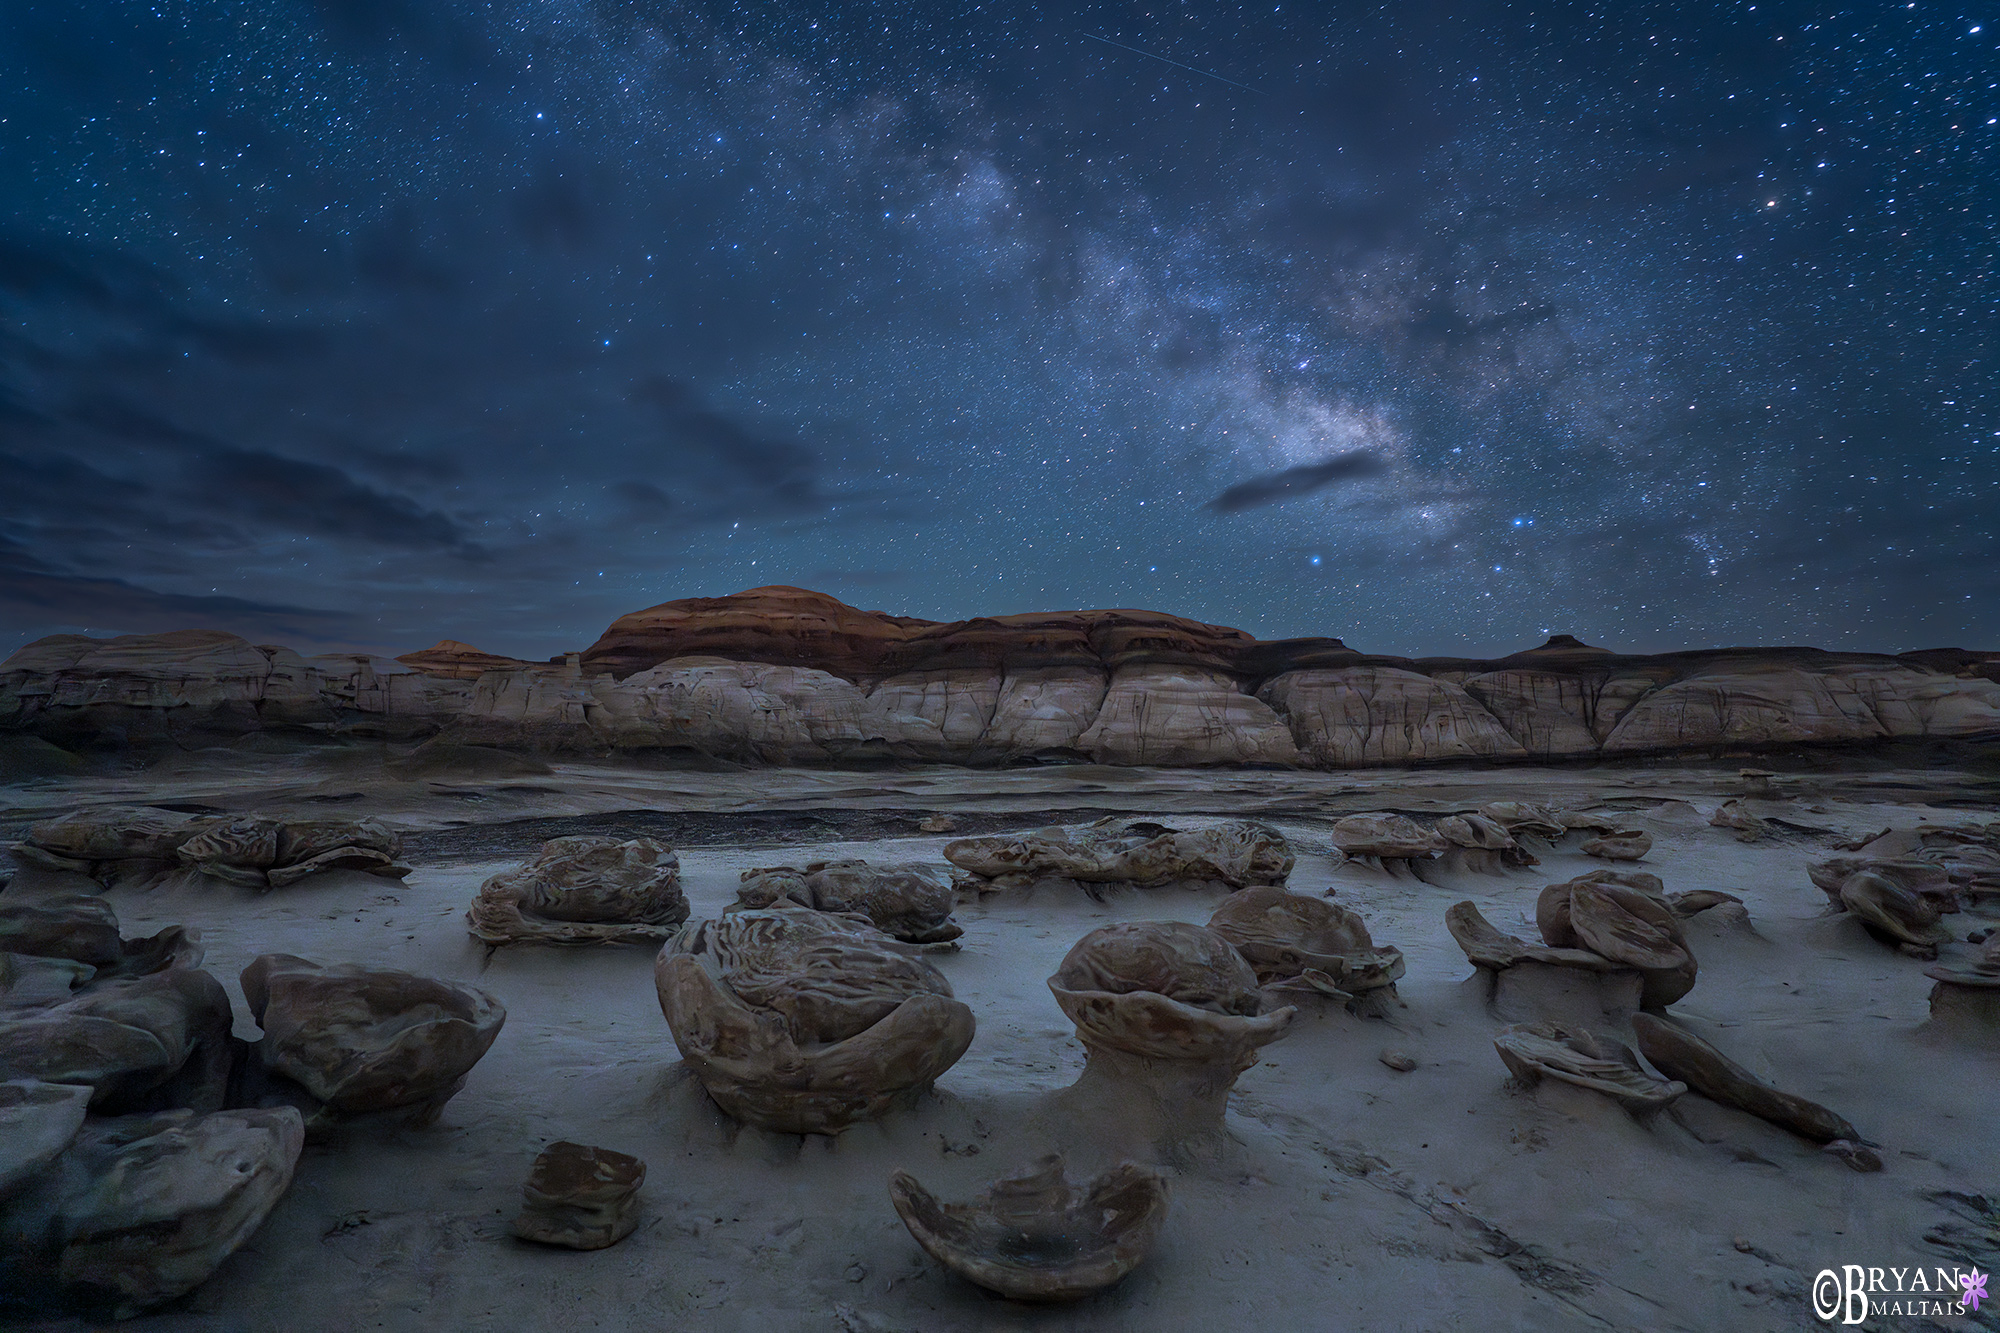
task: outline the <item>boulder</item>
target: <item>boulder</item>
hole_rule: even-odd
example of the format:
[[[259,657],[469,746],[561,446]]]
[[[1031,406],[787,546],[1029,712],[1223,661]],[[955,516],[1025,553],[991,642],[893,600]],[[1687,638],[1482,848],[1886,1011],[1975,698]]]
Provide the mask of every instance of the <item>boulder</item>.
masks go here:
[[[230,1109],[204,1114],[181,1110],[89,1121],[55,1160],[0,1204],[0,1288],[46,1313],[77,1306],[126,1318],[179,1297],[201,1284],[259,1228],[290,1184],[303,1141],[303,1124],[296,1109]]]
[[[327,1128],[343,1118],[401,1109],[412,1127],[432,1124],[496,1038],[505,1019],[505,1008],[488,993],[462,983],[354,964],[321,965],[289,954],[265,954],[251,961],[240,977],[252,1017],[265,1031],[254,1052],[263,1069],[301,1088],[311,1098],[313,1129]]]
[[[836,1134],[857,1122],[875,1119],[930,1087],[969,1048],[975,1028],[972,1010],[954,998],[946,979],[912,950],[856,918],[795,908],[736,912],[686,928],[656,959],[655,978],[661,1009],[683,1058],[716,1104],[731,1117],[755,1127],[779,1132]]]
[[[100,1114],[118,1114],[183,1107],[201,1111],[218,1110],[224,1103],[237,1052],[230,1001],[220,982],[203,970],[173,967],[147,975],[93,984],[53,1003],[0,1009],[0,1079],[28,1079],[90,1087],[91,1109]]]
[[[922,863],[872,864],[859,860],[813,862],[801,869],[782,866],[741,871],[736,904],[743,908],[760,909],[786,904],[832,913],[852,913],[867,918],[876,928],[898,940],[916,944],[946,944],[961,937],[963,929],[950,919],[957,895],[951,875],[942,867]]]
[[[1250,821],[1232,821],[1181,833],[1156,824],[1107,819],[1085,828],[1050,827],[1022,837],[967,838],[948,843],[942,851],[946,859],[975,878],[976,888],[1024,888],[1044,880],[1070,881],[1096,890],[1109,885],[1149,889],[1169,885],[1215,885],[1231,889],[1284,883],[1295,861],[1285,837],[1269,826]]]
[[[575,836],[552,839],[525,865],[492,877],[483,884],[466,916],[470,933],[492,946],[523,942],[557,944],[661,941],[672,936],[689,915],[688,903],[680,885],[677,853],[650,839]]]
[[[1494,1045],[1510,1073],[1523,1085],[1532,1087],[1546,1077],[1601,1093],[1637,1114],[1657,1112],[1687,1092],[1687,1083],[1658,1079],[1645,1071],[1634,1053],[1621,1043],[1583,1028],[1567,1028],[1551,1021],[1505,1027],[1495,1036]]]
[[[1360,915],[1320,898],[1291,893],[1276,887],[1253,887],[1234,892],[1211,917],[1206,928],[1226,939],[1253,968],[1260,987],[1308,990],[1347,1000],[1377,990],[1393,996],[1395,981],[1404,974],[1404,959],[1399,949],[1375,946]]]
[[[641,1159],[607,1149],[559,1140],[537,1155],[524,1190],[524,1209],[513,1223],[514,1234],[526,1240],[577,1250],[604,1249],[633,1232],[639,1221],[638,1192],[645,1179],[646,1165]]]
[[[31,897],[19,895],[0,896],[0,952],[66,960],[87,965],[98,980],[143,976],[172,967],[197,967],[204,956],[199,933],[180,926],[168,927],[151,937],[123,939],[115,913],[104,899],[93,894],[48,894]]]
[[[45,1082],[33,1079],[10,1079],[0,1083],[0,1202],[54,1161],[72,1141],[84,1123],[92,1089],[86,1085]]]

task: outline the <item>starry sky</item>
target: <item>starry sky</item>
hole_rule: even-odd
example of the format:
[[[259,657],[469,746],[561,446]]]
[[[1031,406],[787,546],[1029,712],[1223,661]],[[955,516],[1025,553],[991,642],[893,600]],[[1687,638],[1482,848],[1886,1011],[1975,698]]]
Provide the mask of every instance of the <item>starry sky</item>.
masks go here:
[[[306,649],[411,650],[447,636],[531,659],[587,645],[615,615],[669,599],[789,582],[887,612],[936,618],[1080,607],[1151,607],[1275,637],[1329,633],[1369,652],[1504,654],[1560,631],[1631,652],[1762,642],[1858,648],[2000,647],[2000,418],[1995,396],[2000,8],[1990,3],[1501,3],[739,4],[627,0],[16,0],[0,8],[0,651],[44,634],[212,626]]]

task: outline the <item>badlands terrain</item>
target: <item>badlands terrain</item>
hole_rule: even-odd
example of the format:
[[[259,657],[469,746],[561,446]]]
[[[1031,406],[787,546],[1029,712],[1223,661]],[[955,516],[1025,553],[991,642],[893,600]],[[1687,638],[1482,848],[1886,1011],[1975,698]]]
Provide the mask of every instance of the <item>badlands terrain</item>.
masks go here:
[[[186,924],[232,997],[239,1037],[258,1037],[236,975],[257,954],[281,952],[462,980],[505,1003],[505,1027],[430,1128],[356,1122],[306,1146],[291,1184],[257,1232],[192,1293],[133,1322],[146,1330],[660,1328],[736,1330],[1261,1329],[1814,1329],[1814,1275],[1845,1264],[1993,1268],[2000,1255],[1997,1033],[1931,1023],[1925,965],[1833,910],[1806,867],[1883,828],[1990,826],[2000,805],[1994,770],[1826,756],[1770,778],[1739,775],[1739,761],[1347,773],[1069,766],[1033,768],[691,769],[457,752],[450,767],[385,742],[281,746],[254,735],[223,745],[0,788],[0,835],[70,812],[153,805],[196,817],[379,818],[402,834],[404,879],[337,870],[264,891],[194,874],[103,891],[128,937]],[[464,913],[481,883],[562,834],[648,837],[675,848],[695,921],[731,905],[743,869],[838,858],[936,862],[954,838],[1109,818],[1190,830],[1247,818],[1280,830],[1297,857],[1287,887],[1349,907],[1407,962],[1393,1002],[1364,1018],[1333,998],[1293,992],[1298,1018],[1236,1082],[1222,1134],[1170,1145],[1064,1110],[1085,1054],[1045,981],[1084,933],[1114,921],[1206,921],[1227,895],[1215,888],[1079,890],[1072,884],[959,896],[960,950],[928,955],[978,1021],[970,1049],[913,1105],[831,1137],[748,1129],[721,1113],[680,1060],[655,996],[652,945],[487,947],[468,933]],[[1511,1079],[1493,1044],[1505,1017],[1443,923],[1446,908],[1466,899],[1502,931],[1532,939],[1539,889],[1606,866],[1567,839],[1528,841],[1539,866],[1431,867],[1423,877],[1333,848],[1335,822],[1352,813],[1400,811],[1426,823],[1497,800],[1593,812],[1653,840],[1641,862],[1671,893],[1719,889],[1748,911],[1686,928],[1700,978],[1667,1012],[1761,1078],[1845,1116],[1882,1164],[1863,1173],[1809,1140],[1692,1093],[1643,1118],[1594,1090]],[[1164,1170],[1170,1211],[1149,1257],[1119,1285],[1073,1305],[1025,1306],[991,1296],[927,1259],[891,1207],[886,1182],[900,1168],[946,1199],[963,1198],[1052,1148],[1066,1150],[1074,1176],[1132,1157]],[[645,1160],[638,1229],[611,1248],[579,1253],[516,1240],[509,1228],[535,1154],[564,1138]],[[2000,924],[1990,893],[1947,916],[1941,964],[1974,957],[1965,935]],[[1990,1302],[1977,1315],[1870,1319],[1869,1328],[1999,1328]],[[93,883],[24,864],[0,900]]]
[[[1823,1272],[1992,1273],[2000,1254],[2000,653],[1947,649],[1890,655],[1763,647],[1627,656],[1561,637],[1497,660],[1371,656],[1330,638],[1275,642],[1150,611],[1067,612],[935,623],[862,611],[802,589],[770,588],[636,611],[558,661],[530,663],[450,641],[396,658],[262,646],[219,631],[38,640],[0,663],[0,1089],[0,1123],[42,1125],[47,1144],[0,1137],[1,1322],[65,1333],[102,1324],[43,1301],[61,1283],[152,1330],[1087,1330],[1778,1330],[1829,1327]],[[1130,1275],[1071,1304],[1028,1306],[987,1293],[925,1252],[890,1197],[965,1200],[1056,1150],[1078,1181],[1130,1161],[1165,1181],[1166,1219]],[[928,1014],[927,1059],[863,1071],[888,1080],[865,1113],[755,1100],[851,1040],[791,1035],[726,1078],[713,1057],[730,1029],[714,942],[811,927],[920,989],[852,1042]],[[366,1041],[334,1009],[286,1008],[314,964],[413,973],[479,1038],[453,1067],[349,1101],[286,1042]],[[558,1249],[516,1236],[524,1185],[542,1150],[564,1140],[644,1160],[644,1184],[590,1220],[607,1249]],[[1223,905],[1286,888],[1285,910],[1338,923],[1346,942],[1272,951],[1200,930]],[[199,1009],[207,1044],[126,1075],[92,1004],[164,1030]],[[1868,1328],[2000,1329],[1996,1304],[1942,1303],[1933,1278],[1916,1306],[1877,1286]],[[916,866],[854,918],[818,879],[744,872],[843,860]],[[1209,972],[1121,972],[1084,937],[1181,942]],[[757,983],[775,1004],[877,982],[778,970]],[[637,889],[535,877],[567,856],[609,858]],[[1718,1084],[1679,1064],[1661,1041],[1706,1040],[1739,1068]],[[181,1151],[203,1125],[262,1146],[238,1162]],[[1201,1067],[1155,1057],[1176,1041],[1233,1054]],[[119,1148],[142,1113],[192,1126]]]

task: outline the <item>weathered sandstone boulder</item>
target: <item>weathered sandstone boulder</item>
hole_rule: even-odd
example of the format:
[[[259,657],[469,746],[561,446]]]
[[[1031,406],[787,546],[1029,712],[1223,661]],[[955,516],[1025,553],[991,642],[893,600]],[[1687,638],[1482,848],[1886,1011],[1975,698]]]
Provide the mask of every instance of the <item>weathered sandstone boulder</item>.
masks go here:
[[[1347,1000],[1378,990],[1393,996],[1395,981],[1404,974],[1404,957],[1395,947],[1376,947],[1360,915],[1320,898],[1291,893],[1277,887],[1254,887],[1234,892],[1211,917],[1206,927],[1229,942],[1253,968],[1260,987],[1279,989],[1305,989]]]
[[[1658,895],[1592,875],[1546,887],[1537,900],[1536,923],[1546,945],[1559,949],[1583,948],[1638,972],[1642,979],[1642,1004],[1648,1008],[1661,1009],[1685,996],[1694,984],[1699,970],[1678,917]]]
[[[92,1089],[84,1085],[45,1082],[34,1079],[10,1079],[0,1083],[0,1202],[41,1171],[68,1147],[84,1123]]]
[[[1067,1181],[1063,1156],[1051,1155],[1029,1169],[996,1179],[968,1203],[941,1203],[907,1171],[895,1171],[889,1182],[890,1199],[911,1234],[932,1258],[980,1287],[1017,1301],[1047,1303],[1075,1300],[1115,1284],[1144,1260],[1164,1223],[1168,1204],[1165,1178],[1154,1169],[1126,1162],[1076,1186]]]
[[[580,943],[657,942],[673,936],[690,912],[679,878],[678,855],[650,839],[573,836],[547,841],[533,859],[516,869],[493,876],[483,883],[466,916],[470,933],[490,945],[517,943],[575,944]]]
[[[641,1159],[607,1149],[558,1140],[537,1156],[524,1189],[524,1209],[513,1223],[513,1234],[531,1241],[578,1250],[604,1249],[633,1232],[639,1221],[638,1192],[645,1179],[646,1165]]]
[[[858,860],[809,863],[805,868],[777,867],[741,871],[737,904],[754,910],[787,904],[832,913],[853,913],[868,919],[876,928],[900,941],[916,944],[945,944],[960,937],[964,930],[950,919],[957,895],[951,875],[944,868],[924,863],[873,864]]]
[[[1602,859],[1616,861],[1636,861],[1642,859],[1651,849],[1653,838],[1642,830],[1615,830],[1605,835],[1583,843],[1579,849],[1585,854]]]
[[[303,1142],[303,1125],[296,1109],[230,1109],[201,1115],[185,1109],[89,1121],[62,1153],[0,1204],[0,1289],[49,1314],[72,1307],[125,1318],[174,1299],[201,1284],[258,1229],[289,1186]]]
[[[1711,1100],[1739,1109],[1816,1142],[1860,1141],[1860,1136],[1851,1124],[1819,1104],[1773,1088],[1726,1057],[1719,1049],[1682,1027],[1650,1014],[1635,1015],[1633,1025],[1642,1053],[1657,1068]]]
[[[394,1110],[407,1111],[406,1123],[416,1127],[432,1124],[495,1040],[505,1019],[505,1008],[487,992],[457,982],[353,964],[321,965],[289,954],[261,954],[242,971],[241,984],[253,1018],[265,1032],[253,1051],[263,1070],[302,1089],[309,1099],[309,1128],[325,1129],[345,1118]]]
[[[52,894],[31,896],[15,895],[0,897],[0,953],[69,960],[89,967],[82,981],[137,977],[174,967],[191,968],[198,966],[204,956],[199,933],[182,926],[169,927],[148,938],[123,939],[115,912],[104,899],[93,894]]]
[[[1638,1115],[1663,1109],[1688,1090],[1688,1084],[1656,1078],[1644,1070],[1635,1054],[1623,1044],[1586,1028],[1569,1028],[1547,1021],[1506,1027],[1495,1036],[1494,1044],[1504,1064],[1522,1086],[1532,1087],[1546,1077],[1607,1095]]]
[[[111,1115],[181,1107],[210,1112],[223,1106],[238,1046],[231,1035],[233,1016],[227,993],[213,976],[196,968],[172,967],[143,976],[96,983],[53,1001],[0,1009],[0,1080],[27,1079],[89,1087],[92,1111]]]
[[[655,977],[661,1008],[684,1060],[720,1109],[746,1124],[778,1132],[835,1134],[859,1121],[872,1120],[926,1089],[970,1046],[975,1026],[971,1009],[953,998],[947,980],[914,951],[852,916],[784,908],[736,912],[686,928],[656,959]]]
[[[377,819],[281,821],[254,817],[196,818],[153,809],[99,808],[30,826],[14,854],[33,865],[88,874],[105,884],[151,882],[176,869],[190,870],[226,882],[259,889],[285,886],[326,870],[349,869],[391,877],[406,876],[409,868],[395,863],[401,848],[400,836]]]
[[[1104,886],[1154,888],[1170,885],[1212,885],[1229,889],[1284,883],[1295,861],[1285,838],[1271,827],[1251,821],[1233,821],[1182,833],[1151,823],[1125,823],[1110,818],[1085,828],[1051,827],[1023,837],[967,838],[945,845],[944,858],[971,875],[979,889],[1025,888],[1044,881],[1069,881],[1096,893]]]
[[[1349,815],[1335,822],[1332,842],[1345,856],[1355,858],[1375,858],[1382,861],[1427,858],[1441,854],[1448,845],[1442,835],[1417,823],[1406,816],[1391,814]]]
[[[1982,951],[1974,961],[1933,965],[1924,971],[1935,982],[1928,998],[1932,1023],[1968,1033],[1989,1044],[2000,1044],[2000,930],[1985,938]]]

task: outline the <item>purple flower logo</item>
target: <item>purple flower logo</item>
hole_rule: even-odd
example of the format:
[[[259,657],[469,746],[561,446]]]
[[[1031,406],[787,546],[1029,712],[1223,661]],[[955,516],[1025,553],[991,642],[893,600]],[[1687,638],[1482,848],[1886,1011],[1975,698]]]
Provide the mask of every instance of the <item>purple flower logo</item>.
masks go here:
[[[1988,1296],[1988,1275],[1981,1273],[1975,1268],[1969,1273],[1960,1275],[1960,1283],[1965,1290],[1962,1302],[1975,1312],[1979,1310],[1980,1301]]]

